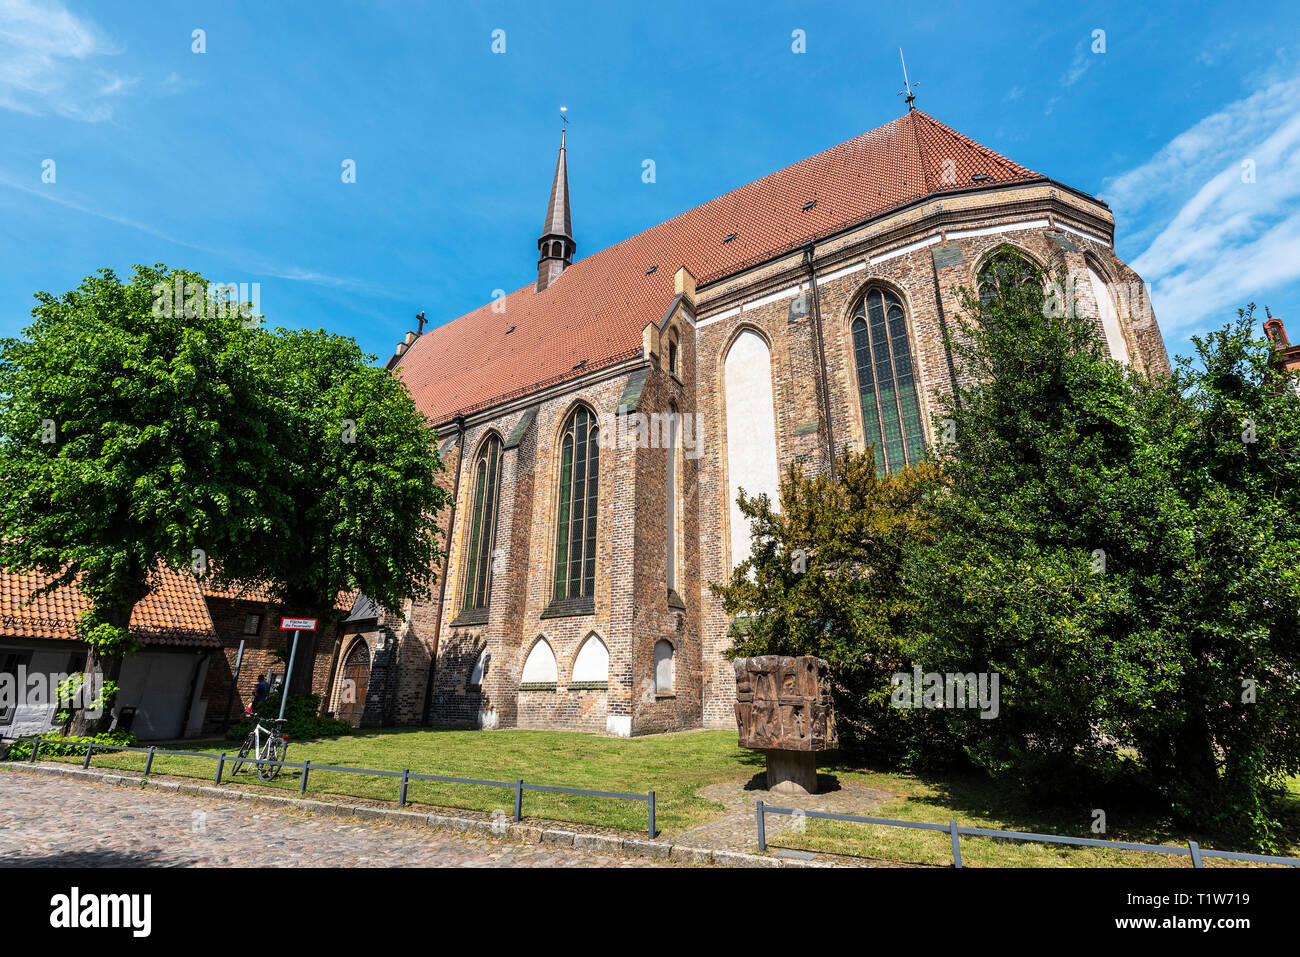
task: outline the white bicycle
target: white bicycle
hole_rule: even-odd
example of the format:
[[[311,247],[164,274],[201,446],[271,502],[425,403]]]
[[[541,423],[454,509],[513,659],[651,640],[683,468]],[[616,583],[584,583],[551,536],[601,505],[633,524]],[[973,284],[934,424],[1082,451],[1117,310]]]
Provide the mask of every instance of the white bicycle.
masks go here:
[[[273,727],[269,728],[262,723],[263,719],[258,718],[255,726],[244,741],[232,769],[232,775],[237,773],[248,764],[253,764],[259,779],[265,783],[269,783],[279,776],[282,769],[280,764],[263,764],[262,761],[282,762],[286,760],[288,740],[282,729],[286,719],[266,719],[266,723]]]

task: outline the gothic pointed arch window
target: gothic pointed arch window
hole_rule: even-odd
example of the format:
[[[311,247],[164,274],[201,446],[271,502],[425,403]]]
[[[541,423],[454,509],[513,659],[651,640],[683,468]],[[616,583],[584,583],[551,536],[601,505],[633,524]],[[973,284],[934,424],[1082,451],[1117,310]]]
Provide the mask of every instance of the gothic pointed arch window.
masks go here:
[[[486,677],[490,664],[490,653],[484,648],[477,657],[472,667],[467,687],[471,690],[476,690],[480,689]]]
[[[725,409],[728,498],[730,505],[729,529],[732,568],[738,566],[752,555],[751,524],[739,509],[738,498],[742,490],[750,497],[764,495],[779,508],[779,473],[776,434],[776,410],[771,349],[767,341],[755,328],[740,329],[726,351],[723,368]]]
[[[1022,252],[1005,244],[991,254],[980,268],[977,279],[978,294],[982,304],[986,304],[993,299],[1024,287],[1041,289],[1043,280],[1040,268]]]
[[[609,667],[609,652],[604,642],[593,632],[586,638],[575,659],[569,687],[582,686],[592,690],[607,686]]]
[[[545,638],[539,638],[531,648],[522,668],[520,690],[554,690],[557,680],[558,674],[555,656],[552,647]]]
[[[865,441],[875,447],[877,469],[882,474],[917,463],[925,452],[916,383],[912,363],[905,311],[899,298],[889,290],[872,286],[857,306],[851,324],[851,329]]]
[[[469,539],[466,556],[462,611],[469,612],[487,609],[489,603],[493,569],[492,555],[495,545],[500,481],[502,465],[502,444],[499,437],[492,433],[480,446],[473,468],[473,502],[470,514]]]
[[[1123,364],[1128,364],[1130,360],[1128,348],[1121,325],[1118,313],[1108,284],[1090,261],[1085,265],[1091,291],[1097,306],[1098,317],[1102,324],[1104,336],[1110,356]]]
[[[553,599],[556,603],[594,597],[599,454],[599,429],[594,414],[585,406],[577,406],[567,419],[560,441],[559,484],[556,514]]]

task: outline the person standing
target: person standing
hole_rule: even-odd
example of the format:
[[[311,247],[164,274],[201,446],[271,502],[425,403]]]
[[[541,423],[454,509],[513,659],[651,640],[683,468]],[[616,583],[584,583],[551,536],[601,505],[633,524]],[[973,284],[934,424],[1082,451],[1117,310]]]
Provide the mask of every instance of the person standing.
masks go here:
[[[265,674],[259,674],[257,678],[257,683],[255,687],[250,713],[256,709],[260,704],[266,700],[270,693],[270,686]]]

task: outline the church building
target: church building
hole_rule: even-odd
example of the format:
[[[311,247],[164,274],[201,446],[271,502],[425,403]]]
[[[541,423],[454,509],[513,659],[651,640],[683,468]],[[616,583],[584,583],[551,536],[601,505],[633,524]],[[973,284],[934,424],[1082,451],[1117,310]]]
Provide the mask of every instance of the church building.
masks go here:
[[[409,333],[388,364],[436,428],[454,506],[441,516],[448,550],[431,602],[415,602],[398,619],[372,609],[351,627],[333,675],[369,675],[364,702],[348,702],[362,725],[564,729],[625,736],[701,727],[734,727],[734,680],[726,658],[731,622],[710,590],[749,554],[749,530],[735,503],[738,491],[777,497],[779,477],[791,463],[821,471],[843,450],[874,446],[880,468],[893,470],[918,461],[937,441],[932,418],[957,371],[943,340],[961,311],[959,290],[1008,276],[1009,250],[1066,280],[1067,302],[1095,319],[1098,338],[1115,360],[1154,374],[1169,371],[1169,360],[1140,278],[1114,254],[1114,216],[1103,201],[1002,157],[909,104],[905,116],[712,200],[606,249],[581,257],[570,207],[567,147],[562,139],[540,237],[535,281],[450,322]],[[344,685],[337,679],[325,707],[336,710]]]

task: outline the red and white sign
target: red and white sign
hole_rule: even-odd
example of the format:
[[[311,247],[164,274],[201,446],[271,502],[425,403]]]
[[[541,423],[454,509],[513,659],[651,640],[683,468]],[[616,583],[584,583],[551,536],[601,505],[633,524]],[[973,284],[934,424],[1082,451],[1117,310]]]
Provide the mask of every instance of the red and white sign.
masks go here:
[[[283,617],[280,626],[281,630],[300,630],[313,631],[317,629],[317,619],[313,618],[297,618]]]

